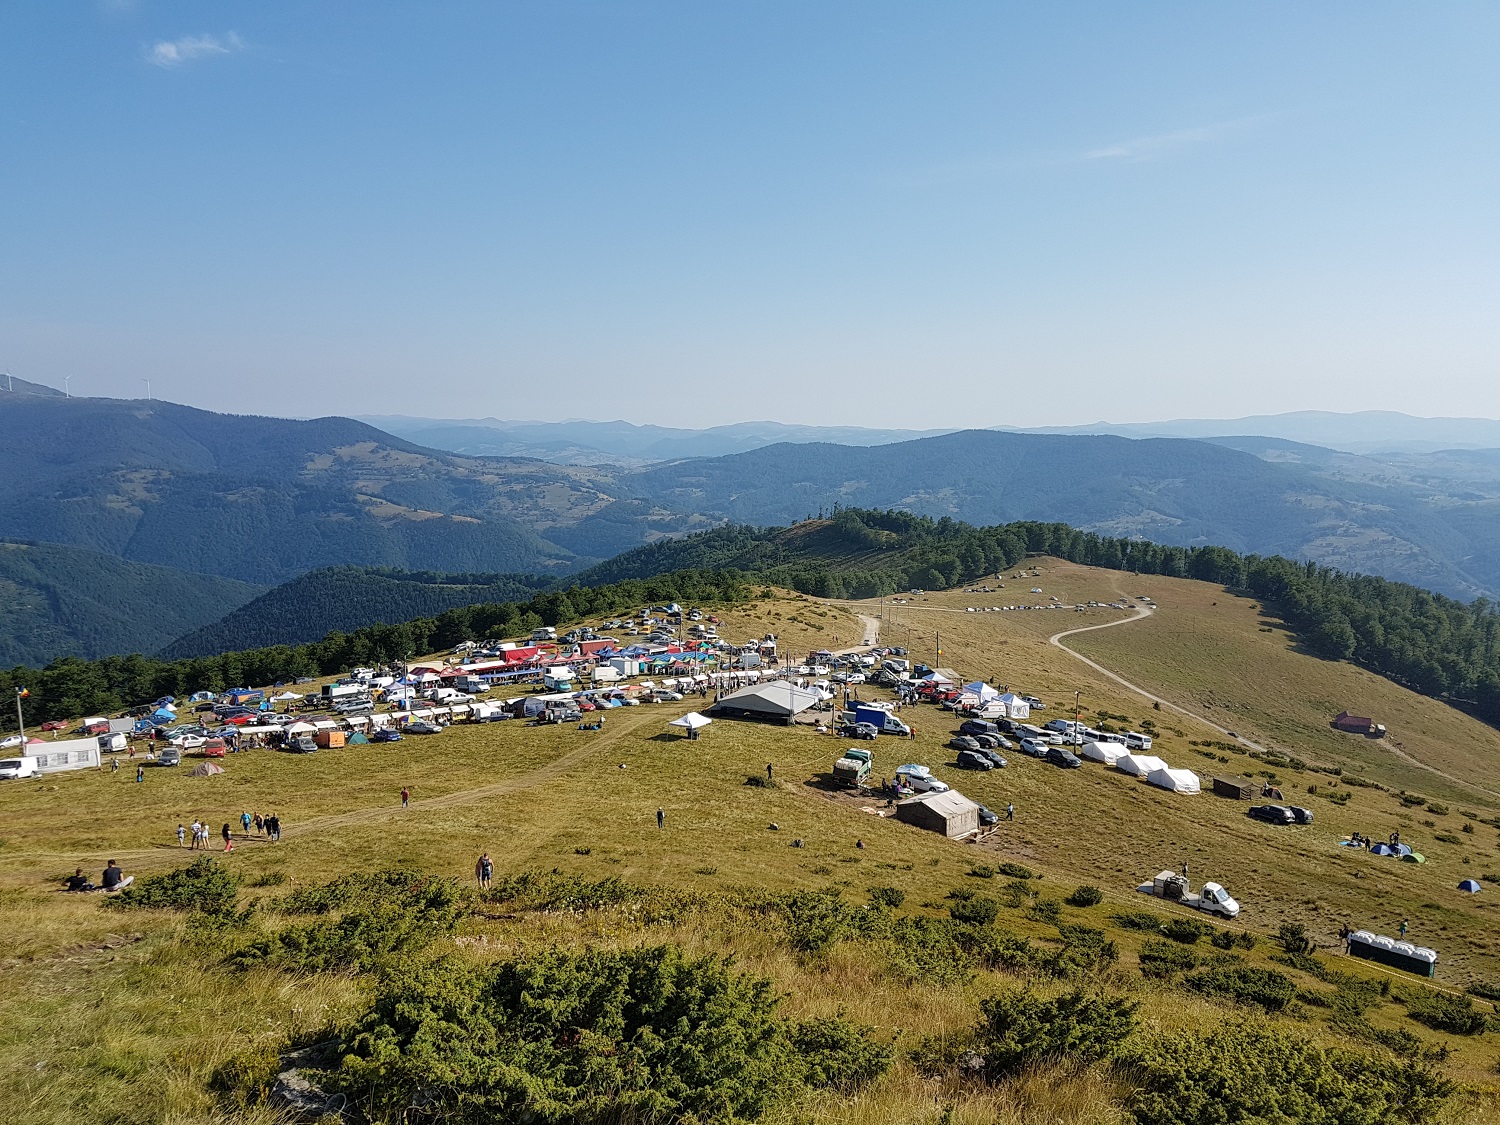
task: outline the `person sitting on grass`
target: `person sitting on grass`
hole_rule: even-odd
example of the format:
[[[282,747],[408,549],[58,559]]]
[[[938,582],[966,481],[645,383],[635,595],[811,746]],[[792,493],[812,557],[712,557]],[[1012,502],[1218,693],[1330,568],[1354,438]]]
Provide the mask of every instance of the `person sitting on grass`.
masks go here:
[[[94,885],[84,876],[82,868],[78,867],[73,875],[67,879],[65,889],[69,892],[80,892],[91,891],[95,889]]]
[[[109,859],[102,875],[101,885],[106,892],[121,891],[133,883],[133,876],[126,876],[115,859]]]

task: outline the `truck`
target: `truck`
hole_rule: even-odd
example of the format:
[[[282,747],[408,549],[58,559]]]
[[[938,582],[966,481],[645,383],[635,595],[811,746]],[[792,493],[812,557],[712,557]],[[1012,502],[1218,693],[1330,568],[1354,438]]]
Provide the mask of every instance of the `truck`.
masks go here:
[[[873,754],[867,749],[855,748],[846,751],[842,757],[835,762],[833,769],[833,775],[835,782],[848,787],[858,787],[867,781],[873,766]]]
[[[489,682],[479,675],[466,674],[456,678],[453,685],[458,691],[473,695],[483,694],[488,691],[490,686]]]
[[[904,737],[908,736],[910,732],[904,721],[893,712],[883,707],[860,704],[855,706],[853,718],[856,723],[871,723],[880,733]]]
[[[1237,917],[1240,912],[1240,906],[1221,885],[1213,882],[1203,882],[1199,893],[1192,893],[1188,878],[1168,870],[1161,872],[1150,881],[1137,887],[1137,891],[1230,919]]]

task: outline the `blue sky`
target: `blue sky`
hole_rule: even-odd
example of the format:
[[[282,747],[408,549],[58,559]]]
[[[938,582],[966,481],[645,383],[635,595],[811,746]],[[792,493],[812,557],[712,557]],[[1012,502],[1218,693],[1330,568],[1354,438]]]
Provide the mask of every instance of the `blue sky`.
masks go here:
[[[578,3],[58,3],[0,4],[0,369],[88,394],[160,397],[234,411],[625,419],[695,426],[755,418],[882,425],[1038,425],[1324,409],[1500,416],[1500,6],[1492,4]]]

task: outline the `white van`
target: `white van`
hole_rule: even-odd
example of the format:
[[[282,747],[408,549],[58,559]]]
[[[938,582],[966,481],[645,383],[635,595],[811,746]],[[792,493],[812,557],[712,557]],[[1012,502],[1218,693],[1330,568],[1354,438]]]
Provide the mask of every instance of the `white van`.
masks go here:
[[[32,756],[19,757],[0,760],[0,779],[21,779],[39,776],[40,773],[36,758]]]
[[[1125,734],[1124,742],[1127,748],[1132,751],[1149,751],[1152,747],[1152,736],[1134,731],[1130,731]]]

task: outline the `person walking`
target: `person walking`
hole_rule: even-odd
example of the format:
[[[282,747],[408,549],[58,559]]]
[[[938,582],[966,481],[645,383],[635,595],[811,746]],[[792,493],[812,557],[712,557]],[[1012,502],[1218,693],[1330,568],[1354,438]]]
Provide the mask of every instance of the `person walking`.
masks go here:
[[[233,849],[232,832],[230,822],[224,822],[221,831],[224,845],[223,849],[225,853],[231,852]]]
[[[145,774],[144,766],[139,764],[137,768],[136,783],[143,783]]]
[[[1404,939],[1408,931],[1408,919],[1403,918],[1399,926],[1399,934],[1400,938]]]
[[[267,831],[268,837],[271,842],[279,842],[281,829],[279,815],[272,813],[267,818]]]
[[[409,808],[410,796],[409,788],[403,787],[400,793],[401,805],[403,809]]]
[[[1188,861],[1184,860],[1181,865],[1181,873],[1184,878],[1187,878],[1189,874],[1189,865]]]
[[[492,862],[487,852],[484,852],[476,863],[475,872],[477,884],[480,889],[490,889],[493,867]]]
[[[773,765],[769,762],[766,767],[766,777],[768,781],[771,781],[773,777]]]
[[[247,811],[243,811],[240,818],[243,833],[248,836],[252,820],[251,814]]]
[[[111,773],[117,773],[120,768],[120,762],[117,756],[111,759]]]
[[[1013,803],[1008,803],[1006,809],[1006,819],[1009,821],[1013,821],[1014,817],[1014,807]]]
[[[179,822],[176,832],[179,847],[185,846],[186,836],[186,828]]]
[[[664,827],[665,816],[664,809],[659,807],[657,811],[656,816],[659,831],[663,829]]]
[[[192,841],[191,850],[198,850],[199,844],[201,825],[195,818],[191,825],[191,829]]]
[[[257,834],[264,834],[264,821],[262,815],[257,812],[254,816],[253,819],[254,826]]]

